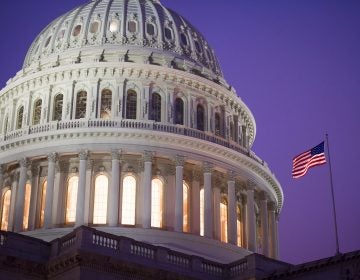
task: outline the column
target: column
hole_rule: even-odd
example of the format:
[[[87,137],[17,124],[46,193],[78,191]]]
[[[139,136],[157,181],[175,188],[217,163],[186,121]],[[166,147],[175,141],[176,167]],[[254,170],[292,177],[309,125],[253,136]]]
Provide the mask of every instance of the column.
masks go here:
[[[229,171],[228,174],[228,208],[227,206],[228,212],[228,242],[232,244],[237,245],[237,205],[236,201],[235,182],[235,174],[233,171]]]
[[[269,257],[274,258],[276,258],[276,227],[275,212],[276,206],[275,202],[270,201],[268,204],[269,224]]]
[[[83,225],[85,220],[84,210],[85,204],[85,198],[86,178],[86,174],[88,155],[88,151],[81,151],[79,154],[79,160],[80,158],[79,167],[79,178],[78,187],[77,200],[76,215],[76,219],[75,226],[77,227]]]
[[[19,183],[19,171],[18,173],[17,171],[12,174],[11,182],[12,180],[11,187],[11,197],[9,218],[8,231],[13,231],[15,219],[16,205],[16,195]]]
[[[256,242],[256,223],[254,199],[254,191],[250,186],[247,191],[247,219],[246,217],[247,225],[247,249],[253,252],[256,252],[256,247],[257,249]]]
[[[276,214],[275,219],[276,220],[275,227],[275,250],[276,248],[275,257],[273,258],[278,259],[279,257],[279,235],[278,228],[279,220],[279,216],[280,215]]]
[[[50,153],[48,156],[48,173],[47,178],[46,195],[45,202],[44,221],[43,228],[47,229],[52,227],[53,207],[53,195],[54,191],[55,173],[55,165],[57,157],[57,153]]]
[[[204,212],[204,236],[207,237],[212,238],[213,236],[213,208],[212,187],[212,183],[211,179],[212,173],[212,166],[210,163],[206,162],[207,163],[204,163]]]
[[[144,174],[143,183],[143,205],[142,222],[143,228],[150,228],[151,226],[151,191],[152,169],[152,161],[153,153],[149,151],[145,151],[144,158]]]
[[[3,179],[5,170],[4,169],[2,165],[0,165],[0,192],[3,187]]]
[[[183,173],[184,157],[180,155],[176,155],[176,164],[175,185],[175,221],[174,230],[177,232],[182,232],[183,230]]]
[[[91,221],[89,220],[91,215],[90,214],[90,208],[92,208],[92,209],[94,208],[90,207],[91,191],[91,187],[90,189],[91,183],[92,173],[93,171],[94,161],[90,160],[87,160],[86,170],[85,183],[85,190],[84,213],[84,225],[88,225]]]
[[[19,232],[23,231],[23,225],[24,207],[25,191],[25,187],[27,176],[27,170],[28,162],[26,158],[24,158],[20,160],[20,174],[18,188],[16,195],[15,210],[14,228],[14,232]]]
[[[214,189],[213,187],[214,203],[214,214],[213,218],[214,224],[214,236],[217,240],[221,241],[221,224],[220,209],[221,197],[221,193],[220,184],[215,184]]]
[[[269,256],[269,240],[268,235],[269,237],[269,232],[268,227],[269,229],[268,216],[268,206],[266,194],[263,191],[260,196],[260,205],[261,225],[261,229],[262,247],[262,251],[263,255],[268,256]]]
[[[109,226],[115,226],[118,224],[119,216],[118,218],[119,210],[119,197],[120,175],[120,154],[118,150],[113,150],[111,151],[112,159],[112,170],[110,187],[108,199],[109,203],[108,206],[108,222]]]
[[[244,248],[248,248],[247,239],[247,200],[245,195],[241,195],[240,197],[242,209],[241,207],[241,216],[243,224],[243,229],[242,234],[243,232],[242,241],[242,247]]]
[[[190,210],[192,214],[191,217],[191,231],[193,234],[200,235],[200,184],[201,172],[198,170],[194,170],[192,175],[191,196],[191,205]]]
[[[32,170],[31,171],[32,175],[31,190],[30,207],[29,216],[29,231],[31,231],[35,229],[36,215],[37,203],[39,187],[39,174],[40,170],[39,166],[32,166]]]

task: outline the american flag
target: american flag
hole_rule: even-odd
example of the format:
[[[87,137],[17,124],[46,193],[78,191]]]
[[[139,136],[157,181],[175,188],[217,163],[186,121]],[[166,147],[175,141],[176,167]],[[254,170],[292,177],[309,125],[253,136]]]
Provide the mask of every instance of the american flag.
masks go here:
[[[306,151],[295,157],[294,156],[293,163],[292,176],[293,178],[297,178],[301,177],[305,175],[309,168],[319,165],[325,164],[326,163],[326,159],[324,151],[324,142],[323,142],[311,149]]]

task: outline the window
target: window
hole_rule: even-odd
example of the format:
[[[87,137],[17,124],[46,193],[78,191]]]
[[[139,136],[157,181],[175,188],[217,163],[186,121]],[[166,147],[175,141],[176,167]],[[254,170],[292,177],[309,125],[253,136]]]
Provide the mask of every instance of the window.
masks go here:
[[[130,20],[128,23],[128,31],[132,33],[138,32],[137,31],[137,22],[134,20]]]
[[[165,38],[168,40],[172,40],[173,38],[172,31],[169,27],[165,27],[165,31],[164,29],[165,34]]]
[[[127,93],[126,106],[126,119],[136,119],[137,111],[137,94],[135,91],[131,90],[130,89]]]
[[[190,222],[189,224],[190,218],[189,214],[190,216],[189,205],[190,205],[189,200],[190,196],[189,195],[189,187],[184,181],[183,186],[183,232],[189,232],[189,228]]]
[[[175,101],[175,105],[174,120],[175,124],[178,124],[183,125],[184,123],[184,103],[182,99],[180,98],[176,98]]]
[[[220,115],[219,113],[215,113],[215,134],[216,136],[220,136],[221,134],[221,120]]]
[[[136,198],[136,180],[134,176],[128,175],[123,180],[123,184],[122,205],[122,217],[121,221],[123,225],[135,225],[135,220]]]
[[[24,106],[22,106],[18,109],[17,118],[16,127],[17,129],[21,129],[22,128],[23,120],[24,110]]]
[[[161,96],[157,93],[153,93],[152,95],[150,105],[151,103],[150,114],[150,120],[153,120],[157,122],[161,122]]]
[[[40,207],[40,221],[39,226],[42,227],[43,227],[44,222],[45,206],[46,201],[46,197],[47,181],[45,181],[42,186],[41,192]]]
[[[33,115],[33,125],[36,125],[40,123],[41,117],[42,104],[42,100],[40,99],[39,99],[34,102]]]
[[[203,131],[205,130],[205,113],[204,108],[203,106],[199,104],[197,107],[197,129]]]
[[[224,201],[220,203],[220,215],[221,233],[221,241],[224,242],[228,242],[227,224],[227,205],[226,201]]]
[[[82,26],[81,25],[77,25],[73,30],[72,36],[73,35],[75,37],[79,36],[79,35],[81,32]]]
[[[204,236],[204,189],[201,189],[200,192],[200,235],[203,236]]]
[[[111,20],[111,21],[109,25],[109,31],[113,33],[117,32],[119,27],[119,21],[115,19]]]
[[[95,21],[91,23],[90,29],[90,33],[91,33],[93,34],[98,32],[99,26],[99,22],[97,21]]]
[[[111,118],[112,100],[112,93],[110,90],[106,89],[102,91],[101,95],[101,99],[100,118],[102,119],[109,119]]]
[[[147,26],[147,33],[151,36],[155,35],[155,28],[153,24],[151,23],[147,23],[146,28]]]
[[[230,122],[230,139],[233,141],[235,141],[235,134],[234,123],[232,122]]]
[[[75,119],[79,119],[84,118],[86,117],[86,113],[87,97],[87,92],[85,91],[81,91],[77,93],[76,106],[76,108]]]
[[[109,181],[106,175],[99,175],[98,177],[97,175],[95,182],[94,201],[93,222],[93,224],[106,224],[107,220],[107,211],[108,191],[108,187]]]
[[[243,246],[243,226],[241,216],[241,212],[240,207],[237,207],[237,217],[238,215],[237,222],[237,245],[241,247]]]
[[[62,39],[64,37],[65,33],[65,29],[62,29],[58,34],[57,39],[58,41]]]
[[[153,179],[152,182],[152,187],[151,192],[152,190],[151,197],[151,225],[152,227],[161,228],[162,226],[163,206],[163,182],[159,179]]]
[[[74,223],[76,219],[76,211],[77,201],[78,183],[79,179],[78,176],[74,176],[69,179],[68,183],[66,201],[66,212],[65,219],[66,223]]]
[[[195,42],[195,46],[198,53],[201,53],[202,52],[200,44],[198,40],[193,41]]]
[[[51,40],[52,36],[49,36],[47,40],[46,39],[45,48],[48,47],[49,44]]]
[[[63,94],[57,94],[54,99],[53,117],[53,120],[56,121],[61,121],[62,117],[63,105]]]
[[[10,209],[11,195],[11,191],[9,188],[3,195],[2,199],[1,224],[1,230],[6,231],[8,230],[9,219]]]
[[[188,45],[188,41],[187,36],[183,33],[182,32],[180,36],[182,44],[186,46]]]
[[[30,184],[26,184],[25,186],[25,190],[24,207],[23,224],[23,229],[25,232],[28,228],[29,218],[30,205],[31,193],[31,186]]]

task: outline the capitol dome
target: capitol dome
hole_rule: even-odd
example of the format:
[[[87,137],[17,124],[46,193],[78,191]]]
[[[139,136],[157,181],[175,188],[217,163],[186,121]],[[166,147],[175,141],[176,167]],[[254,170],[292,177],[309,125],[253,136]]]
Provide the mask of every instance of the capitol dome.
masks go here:
[[[0,223],[2,231],[11,231],[50,241],[70,233],[76,227],[85,225],[113,235],[130,237],[136,240],[225,263],[240,259],[256,251],[274,259],[278,257],[278,217],[283,204],[283,193],[280,184],[265,162],[251,150],[256,134],[256,123],[251,111],[224,79],[213,50],[200,32],[181,16],[154,0],[98,0],[89,2],[61,16],[48,25],[36,38],[27,53],[23,67],[0,92]]]

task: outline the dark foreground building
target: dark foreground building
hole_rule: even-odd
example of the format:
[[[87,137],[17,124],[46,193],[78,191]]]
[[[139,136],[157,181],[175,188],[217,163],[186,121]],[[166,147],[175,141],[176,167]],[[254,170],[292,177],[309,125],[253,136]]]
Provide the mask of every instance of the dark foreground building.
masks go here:
[[[108,234],[89,227],[82,226],[65,236],[50,242],[46,242],[30,237],[10,232],[0,232],[0,280],[27,279],[106,279],[159,279],[268,279],[360,279],[360,251],[353,252],[299,265],[293,265],[271,259],[255,253],[237,261],[226,264],[211,261],[200,257],[180,253],[163,247],[155,246],[125,237]]]

